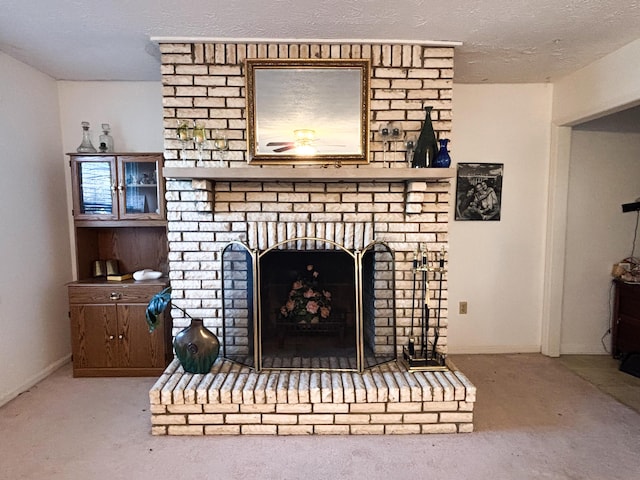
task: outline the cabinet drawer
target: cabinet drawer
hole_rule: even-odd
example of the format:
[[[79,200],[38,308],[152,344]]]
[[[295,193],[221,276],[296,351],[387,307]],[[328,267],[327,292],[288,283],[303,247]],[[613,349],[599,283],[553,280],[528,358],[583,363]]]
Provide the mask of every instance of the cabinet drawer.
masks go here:
[[[163,288],[156,285],[144,285],[132,284],[130,285],[98,286],[69,286],[69,302],[72,304],[94,304],[117,303],[148,303],[152,296],[159,292]]]

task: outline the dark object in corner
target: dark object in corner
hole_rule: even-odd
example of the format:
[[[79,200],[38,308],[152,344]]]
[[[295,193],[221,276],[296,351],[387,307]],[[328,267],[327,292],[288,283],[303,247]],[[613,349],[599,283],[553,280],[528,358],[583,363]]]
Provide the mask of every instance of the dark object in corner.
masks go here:
[[[619,369],[621,371],[640,378],[640,353],[632,353],[625,355],[622,359]]]
[[[622,209],[623,213],[640,210],[640,201],[639,201],[631,203],[623,204],[622,205]]]

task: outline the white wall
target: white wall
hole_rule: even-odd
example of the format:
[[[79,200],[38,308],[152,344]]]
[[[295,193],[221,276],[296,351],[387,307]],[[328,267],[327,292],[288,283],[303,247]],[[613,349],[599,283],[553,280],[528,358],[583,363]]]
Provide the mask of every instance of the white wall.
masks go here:
[[[552,131],[556,139],[551,154],[551,167],[554,177],[550,178],[548,242],[545,277],[545,290],[543,326],[543,352],[553,356],[562,353],[575,353],[587,345],[593,345],[593,332],[587,338],[578,332],[573,320],[562,318],[568,311],[565,305],[576,305],[585,297],[575,289],[565,292],[565,285],[571,286],[573,279],[565,271],[567,266],[566,257],[568,252],[580,247],[586,238],[574,235],[569,239],[569,184],[575,184],[574,189],[582,182],[587,182],[586,178],[579,181],[573,176],[572,148],[584,148],[579,142],[574,146],[574,138],[569,127],[594,118],[640,104],[640,85],[637,80],[640,75],[640,39],[554,83],[553,96]],[[589,259],[602,267],[610,262],[610,251]],[[588,283],[593,282],[592,277],[585,277],[584,290],[594,291]],[[598,182],[595,173],[592,181]],[[612,178],[605,172],[605,179]],[[603,163],[609,160],[602,158]],[[567,352],[562,351],[563,345]]]
[[[90,121],[93,145],[98,148],[98,137],[101,132],[100,127],[102,123],[109,123],[111,127],[111,134],[114,139],[115,150],[119,152],[163,152],[163,134],[162,87],[160,82],[82,82],[60,81],[58,85],[60,104],[60,114],[64,152],[75,152],[82,140],[81,121]]]
[[[68,227],[72,233],[73,223],[71,215],[71,203],[70,170],[68,166],[68,157],[62,153],[75,152],[82,141],[81,121],[89,121],[93,145],[97,148],[102,123],[109,123],[114,141],[114,149],[118,152],[160,152],[164,151],[163,136],[162,87],[160,82],[82,82],[60,81],[58,85],[63,149],[60,154],[64,159],[66,166],[65,170],[67,202],[69,206]],[[71,235],[70,249],[75,256],[75,251]],[[73,264],[73,274],[76,279],[76,268]]]
[[[64,163],[60,159],[61,148],[57,88],[54,80],[0,52],[0,156],[2,164],[0,179],[0,222],[2,229],[0,240],[0,354],[0,405],[16,396],[68,360],[70,351],[68,310],[65,283],[72,280],[68,230],[66,226],[67,208],[65,201]]]
[[[569,182],[564,293],[561,336],[561,352],[565,354],[578,353],[605,353],[610,350],[610,336],[605,337],[606,350],[600,340],[609,328],[611,308],[610,302],[611,266],[631,254],[636,218],[636,213],[622,213],[621,204],[631,202],[640,196],[640,134],[573,130]],[[635,254],[640,255],[639,241]]]
[[[453,136],[450,149],[454,163],[504,163],[504,170],[501,220],[497,222],[455,221],[451,204],[449,284],[449,353],[540,352],[548,169],[549,165],[551,100],[552,88],[549,84],[519,85],[476,85],[454,84]],[[459,315],[457,305],[461,301],[468,301],[468,315]]]
[[[640,60],[640,39],[629,44],[593,63],[565,77],[554,84],[553,109],[553,122],[558,125],[572,125],[599,117],[604,114],[623,110],[629,106],[640,103]]]

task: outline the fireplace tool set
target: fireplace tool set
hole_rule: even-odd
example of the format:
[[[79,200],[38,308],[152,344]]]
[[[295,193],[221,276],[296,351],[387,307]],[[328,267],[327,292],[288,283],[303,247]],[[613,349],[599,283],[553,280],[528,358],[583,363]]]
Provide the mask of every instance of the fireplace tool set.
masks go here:
[[[402,361],[409,370],[446,370],[444,355],[437,351],[440,327],[443,277],[446,272],[445,266],[445,252],[444,247],[438,252],[429,252],[425,245],[424,249],[416,250],[414,254],[412,273],[413,279],[411,317],[411,325],[408,345],[403,347]],[[430,273],[437,277],[438,282],[437,293],[437,308],[433,309],[435,313],[435,325],[433,329],[433,339],[431,344],[428,339],[432,309],[430,305],[429,277]]]

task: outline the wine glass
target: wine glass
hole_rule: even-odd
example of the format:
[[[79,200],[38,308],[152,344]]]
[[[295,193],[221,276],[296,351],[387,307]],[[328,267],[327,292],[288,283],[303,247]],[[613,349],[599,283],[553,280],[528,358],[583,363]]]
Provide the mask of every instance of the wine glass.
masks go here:
[[[195,123],[193,130],[193,140],[197,149],[198,153],[198,161],[196,165],[197,167],[201,167],[203,164],[203,150],[206,143],[206,132],[205,128],[201,124]]]
[[[224,157],[225,153],[229,148],[227,137],[223,133],[218,130],[215,130],[213,138],[213,150],[218,153],[218,166],[224,166]]]

